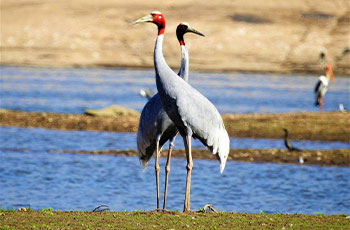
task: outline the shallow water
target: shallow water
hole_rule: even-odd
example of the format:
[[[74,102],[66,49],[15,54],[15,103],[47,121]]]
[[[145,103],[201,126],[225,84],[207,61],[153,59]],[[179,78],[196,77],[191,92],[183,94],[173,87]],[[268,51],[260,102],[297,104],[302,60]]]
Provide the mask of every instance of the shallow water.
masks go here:
[[[143,172],[137,157],[129,157],[83,154],[64,154],[52,153],[58,150],[92,150],[115,149],[136,149],[135,134],[79,131],[65,131],[0,127],[0,208],[10,208],[29,207],[36,209],[52,207],[61,210],[91,210],[101,204],[108,204],[112,210],[149,210],[155,208],[154,158],[150,161],[150,166]],[[350,167],[327,167],[280,164],[227,162],[224,174],[220,175],[218,162],[206,160],[194,160],[194,168],[192,180],[191,200],[192,210],[198,210],[208,202],[220,211],[257,212],[306,213],[315,213],[319,212],[327,214],[348,213],[350,206],[349,192],[350,186],[349,179]],[[186,172],[184,159],[173,158],[171,165],[171,173],[169,185],[168,208],[172,210],[182,210],[183,204]],[[231,138],[231,146],[239,148],[246,146],[254,148],[273,148],[282,145],[282,140],[256,140],[247,138],[241,139]],[[335,148],[349,147],[349,143],[325,143],[324,142],[295,142],[295,146],[302,147],[302,143],[309,147],[326,148],[328,144]],[[165,158],[161,158],[161,192],[163,190]],[[179,137],[175,147],[184,148]],[[203,147],[198,143],[194,142],[194,146]]]
[[[101,108],[116,104],[141,111],[147,100],[139,96],[139,90],[143,88],[151,88],[156,92],[154,70],[111,69],[97,68],[74,69],[66,68],[37,68],[0,66],[1,75],[0,80],[0,107],[28,111],[71,113],[83,113],[86,108]],[[314,98],[313,91],[318,75],[283,75],[228,73],[213,73],[191,72],[189,82],[203,94],[209,98],[221,113],[276,113],[285,112],[318,111],[318,108],[314,106]],[[338,105],[343,104],[347,110],[350,106],[349,96],[350,92],[350,78],[337,77],[335,85],[331,85],[325,99],[325,111],[338,110]]]
[[[71,150],[76,151],[83,150],[87,151],[102,150],[117,150],[136,149],[136,133],[118,133],[104,132],[82,131],[67,131],[40,129],[37,128],[33,129],[0,127],[0,151],[8,149],[17,150],[45,151],[66,150]],[[276,148],[285,148],[283,140],[275,139],[263,139],[241,138],[230,138],[230,142],[231,148],[253,148],[257,149]],[[350,148],[350,143],[344,142],[332,142],[310,141],[291,141],[294,146],[303,149],[339,149]],[[178,136],[175,141],[174,149],[184,149],[182,138]],[[193,148],[205,148],[199,141],[194,140],[192,144]],[[164,148],[168,148],[168,144],[164,144]]]
[[[154,168],[150,166],[143,173],[137,157],[128,157],[101,155],[77,154],[51,154],[43,151],[35,152],[26,152],[0,151],[0,187],[2,195],[0,197],[0,207],[9,208],[30,207],[34,209],[38,209],[51,207],[56,210],[91,210],[101,204],[108,204],[111,210],[148,210],[156,208]],[[318,212],[329,214],[349,213],[350,207],[349,192],[350,188],[349,181],[350,168],[340,167],[329,167],[270,164],[227,162],[224,173],[220,175],[218,161],[194,160],[194,167],[192,175],[191,196],[191,210],[197,210],[210,202],[218,211],[252,212],[281,213],[297,213],[314,214]],[[171,210],[182,210],[184,196],[186,172],[184,159],[172,159],[168,193],[167,208]],[[163,167],[166,159],[160,158],[160,164],[162,169],[160,178],[161,186],[161,201],[164,182],[164,174]],[[153,158],[149,164],[154,165]]]
[[[154,169],[150,166],[143,172],[137,157],[129,157],[82,154],[54,154],[51,150],[81,150],[136,149],[135,134],[79,131],[65,131],[0,127],[0,207],[7,208],[29,207],[36,209],[51,207],[62,210],[91,210],[101,204],[107,204],[114,210],[147,210],[156,208]],[[350,167],[330,167],[227,162],[224,174],[220,175],[218,161],[195,160],[191,190],[191,208],[196,211],[208,202],[220,211],[252,212],[313,213],[321,212],[326,214],[349,213],[350,207],[350,186],[349,179]],[[105,69],[67,69],[12,67],[0,66],[0,107],[28,111],[39,111],[69,113],[81,113],[87,108],[99,108],[115,104],[119,104],[140,111],[147,101],[138,95],[140,88],[155,88],[153,70]],[[217,74],[192,72],[189,82],[205,95],[224,113],[318,111],[313,105],[313,87],[317,77],[313,76],[294,76],[247,74]],[[169,184],[168,209],[175,210],[182,210],[183,204],[186,172],[184,159],[173,159]],[[349,90],[350,82],[348,78],[338,78],[327,94],[325,104],[325,110],[337,110],[340,103],[349,109]],[[231,138],[231,148],[284,148],[282,140],[239,138]],[[332,142],[291,141],[296,147],[304,149],[324,149],[349,148],[350,143]],[[161,158],[161,192],[163,189],[165,159]],[[183,148],[182,139],[178,137],[175,144],[175,148]],[[200,143],[194,141],[193,148],[203,148]],[[153,158],[149,164],[154,165]]]

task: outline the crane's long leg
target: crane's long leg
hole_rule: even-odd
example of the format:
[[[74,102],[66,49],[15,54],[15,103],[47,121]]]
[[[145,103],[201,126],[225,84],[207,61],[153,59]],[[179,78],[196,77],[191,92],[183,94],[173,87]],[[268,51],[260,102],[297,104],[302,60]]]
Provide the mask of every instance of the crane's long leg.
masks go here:
[[[172,152],[174,137],[173,139],[169,141],[169,148],[167,160],[165,168],[165,185],[164,196],[163,209],[166,209],[167,190],[168,182],[168,175],[170,171],[170,167],[171,153]]]
[[[191,175],[193,164],[192,160],[191,147],[191,135],[189,135],[182,139],[184,139],[184,143],[186,152],[187,164],[186,168],[187,168],[186,188],[186,189],[184,205],[184,212],[190,211],[190,189],[191,179]]]
[[[157,195],[157,211],[159,208],[159,173],[160,169],[158,161],[159,155],[160,154],[159,151],[159,141],[157,140],[156,148],[155,165],[156,179]]]
[[[324,98],[325,97],[321,96],[320,101],[319,105],[320,103],[320,111],[323,111]]]

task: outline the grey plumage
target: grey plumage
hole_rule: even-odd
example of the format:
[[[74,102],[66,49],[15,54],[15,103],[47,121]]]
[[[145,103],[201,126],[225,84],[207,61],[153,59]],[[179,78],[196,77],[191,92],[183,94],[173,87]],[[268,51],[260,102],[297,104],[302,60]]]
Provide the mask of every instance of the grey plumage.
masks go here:
[[[143,109],[141,113],[138,130],[137,137],[137,144],[139,157],[144,167],[145,167],[152,156],[156,149],[156,142],[159,141],[159,145],[160,149],[161,149],[165,142],[169,139],[169,148],[171,144],[172,146],[177,133],[176,127],[162,107],[158,93],[157,93],[147,102]],[[186,81],[188,81],[189,66],[189,62],[188,51],[185,45],[181,45],[181,65],[179,70],[178,75]],[[183,25],[193,30],[187,23],[180,23],[177,30],[178,41],[183,40],[183,35],[187,32],[191,32],[184,30],[179,30],[179,27]]]
[[[229,138],[220,115],[214,105],[206,98],[175,73],[170,68],[166,63],[163,56],[162,47],[164,37],[165,25],[165,20],[163,15],[159,11],[155,11],[150,14],[137,20],[133,24],[144,22],[151,22],[157,25],[158,29],[158,36],[156,42],[154,53],[154,63],[156,75],[156,81],[159,97],[164,110],[169,117],[174,123],[183,138],[186,151],[187,167],[186,189],[184,207],[184,211],[190,211],[190,203],[189,199],[192,167],[193,166],[191,150],[191,137],[197,138],[211,150],[217,157],[220,161],[220,172],[224,170],[225,165],[229,151]],[[155,166],[156,172],[157,194],[157,200],[159,200],[159,195],[158,186],[159,182],[158,174],[159,176],[158,154],[156,154],[156,161]],[[157,207],[160,205],[157,202]]]
[[[173,141],[177,133],[177,129],[166,113],[163,109],[160,100],[158,93],[147,102],[141,113],[137,135],[137,143],[139,158],[141,161],[144,168],[152,156],[156,149],[156,143],[158,140],[160,148],[163,146],[166,141],[170,140],[170,144],[173,144]]]
[[[229,138],[220,115],[216,108],[208,99],[182,79],[177,77],[177,75],[168,67],[162,54],[162,46],[164,35],[159,35],[156,42],[155,53],[155,60],[156,80],[158,92],[164,109],[170,118],[175,124],[182,136],[192,136],[200,140],[213,154],[217,154],[217,157],[220,161],[220,171],[223,172],[229,151]]]

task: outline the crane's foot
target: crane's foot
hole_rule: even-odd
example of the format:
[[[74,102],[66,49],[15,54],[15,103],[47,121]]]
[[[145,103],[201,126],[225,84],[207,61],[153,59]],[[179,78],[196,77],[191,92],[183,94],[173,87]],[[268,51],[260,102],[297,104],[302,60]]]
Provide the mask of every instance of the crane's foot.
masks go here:
[[[155,209],[147,211],[148,212],[172,212],[169,210],[158,208],[156,209]]]
[[[219,213],[211,206],[213,205],[207,204],[203,207],[203,212],[208,212]]]

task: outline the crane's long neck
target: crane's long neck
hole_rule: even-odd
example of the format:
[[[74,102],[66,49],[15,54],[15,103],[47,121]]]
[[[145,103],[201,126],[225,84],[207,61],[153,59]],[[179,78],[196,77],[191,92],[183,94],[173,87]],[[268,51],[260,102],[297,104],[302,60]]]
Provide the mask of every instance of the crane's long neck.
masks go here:
[[[164,75],[161,73],[164,73],[168,71],[172,71],[168,65],[167,64],[163,55],[162,47],[163,45],[164,34],[159,34],[156,40],[155,48],[154,53],[154,63],[156,74],[157,76],[162,75],[160,76]]]
[[[172,78],[174,75],[177,76],[167,64],[163,55],[162,48],[164,36],[164,34],[159,34],[156,41],[154,53],[154,63],[156,75],[156,83],[159,95],[164,95],[165,93],[165,85],[170,84],[168,83],[172,82]]]
[[[183,44],[179,43],[181,44],[181,66],[178,75],[183,78],[186,82],[188,81],[189,69],[189,60],[187,47]]]

